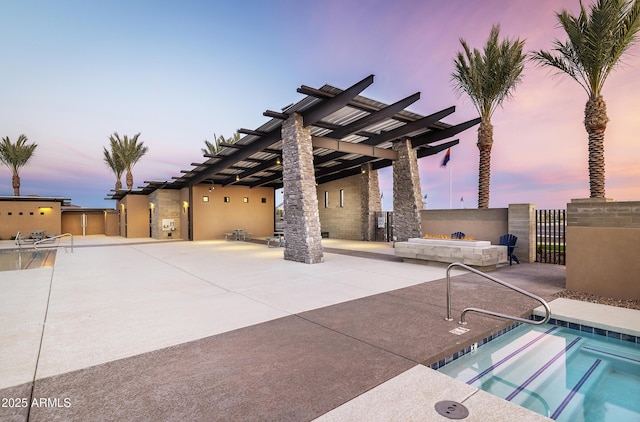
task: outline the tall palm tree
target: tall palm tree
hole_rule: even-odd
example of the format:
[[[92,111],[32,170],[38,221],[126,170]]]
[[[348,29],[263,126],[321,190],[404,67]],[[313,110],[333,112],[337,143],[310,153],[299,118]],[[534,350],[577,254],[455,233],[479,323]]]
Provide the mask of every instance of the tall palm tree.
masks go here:
[[[124,135],[122,140],[116,131],[109,139],[112,145],[117,145],[115,151],[118,158],[126,170],[126,183],[129,190],[133,189],[133,181],[132,168],[148,151],[148,147],[144,146],[144,142],[138,142],[138,140],[140,133],[136,134],[130,140],[127,135]]]
[[[110,151],[103,147],[104,160],[107,165],[111,168],[114,173],[116,177],[115,189],[118,190],[122,189],[121,176],[125,169],[124,163],[120,160],[118,152],[118,145],[115,139],[110,139]]]
[[[214,142],[207,141],[209,140],[204,140],[205,148],[201,148],[202,153],[206,155],[214,155],[218,153],[223,147],[220,143],[235,143],[240,139],[240,135],[237,131],[231,138],[226,138],[220,134],[219,138],[214,132]]]
[[[559,74],[567,75],[579,83],[588,95],[585,111],[584,125],[588,135],[588,141],[590,198],[605,198],[604,134],[609,120],[606,111],[606,104],[602,95],[602,90],[607,77],[617,67],[622,57],[637,40],[637,35],[640,28],[640,0],[599,0],[590,7],[589,15],[581,1],[579,16],[574,16],[564,9],[556,15],[559,22],[567,34],[568,40],[564,42],[555,39],[553,52],[541,51],[533,52],[532,59],[541,65],[555,68]]]
[[[21,134],[15,143],[11,143],[9,137],[2,138],[2,143],[0,143],[0,161],[12,170],[12,184],[14,191],[14,196],[20,196],[20,183],[19,170],[26,165],[32,156],[37,146],[35,143],[27,144],[28,138],[23,134]]]
[[[493,25],[482,52],[477,49],[471,50],[464,39],[460,40],[463,50],[457,54],[454,60],[454,70],[452,77],[455,89],[461,94],[466,93],[482,119],[478,129],[479,169],[478,208],[488,208],[490,192],[490,167],[491,151],[493,143],[493,127],[491,123],[491,118],[494,112],[504,101],[512,96],[516,86],[521,82],[526,56],[522,51],[525,42],[518,39],[512,40],[507,39],[500,41],[499,37],[500,25]]]

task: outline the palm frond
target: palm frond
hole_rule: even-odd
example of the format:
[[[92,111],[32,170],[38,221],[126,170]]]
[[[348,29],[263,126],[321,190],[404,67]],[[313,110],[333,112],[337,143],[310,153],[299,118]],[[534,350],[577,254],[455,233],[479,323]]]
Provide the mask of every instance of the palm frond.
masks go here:
[[[568,39],[564,42],[556,40],[552,52],[542,51],[534,52],[531,59],[543,66],[551,66],[575,80],[583,87],[591,98],[600,96],[606,80],[609,75],[620,63],[622,58],[629,48],[637,42],[637,36],[640,29],[640,0],[599,0],[587,10],[582,3],[579,14],[575,16],[564,10],[556,14],[558,21],[567,34]]]
[[[507,39],[499,40],[499,25],[494,25],[482,51],[470,48],[465,40],[460,40],[463,50],[457,53],[454,59],[454,71],[451,76],[455,89],[460,93],[466,93],[482,118],[487,121],[496,109],[507,99],[511,98],[516,86],[521,82],[526,56],[523,51],[525,41],[517,39],[513,40]]]

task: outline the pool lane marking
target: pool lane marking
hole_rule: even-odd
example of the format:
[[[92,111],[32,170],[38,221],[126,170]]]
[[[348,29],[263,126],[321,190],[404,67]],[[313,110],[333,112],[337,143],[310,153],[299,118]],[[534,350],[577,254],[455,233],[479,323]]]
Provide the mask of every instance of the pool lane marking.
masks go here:
[[[606,351],[584,346],[583,349],[586,350],[594,351],[595,352],[600,353],[614,357],[636,363],[640,363],[640,359],[635,359],[630,357],[614,353]]]
[[[487,368],[479,374],[474,377],[467,382],[467,384],[471,384],[476,381],[483,377],[496,368],[504,363],[508,361],[546,336],[560,327],[554,326],[549,329],[518,349],[505,357],[496,363]]]
[[[554,412],[550,418],[554,420],[557,419],[582,386],[593,373],[598,366],[601,362],[601,360],[597,359],[588,370],[571,390],[569,394],[565,398],[559,406]]]
[[[507,401],[511,401],[514,398],[532,382],[554,363],[556,361],[563,356],[574,346],[583,338],[581,337],[577,337],[569,344],[565,348],[559,352],[540,368],[523,383],[515,390],[511,394],[505,398]]]

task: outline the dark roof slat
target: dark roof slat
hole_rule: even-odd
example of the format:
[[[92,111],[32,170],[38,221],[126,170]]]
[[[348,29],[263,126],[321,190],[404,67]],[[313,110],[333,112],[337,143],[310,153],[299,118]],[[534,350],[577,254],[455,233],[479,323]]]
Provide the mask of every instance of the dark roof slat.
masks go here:
[[[415,121],[407,123],[404,125],[395,129],[385,132],[383,132],[375,136],[361,142],[368,145],[377,145],[387,141],[397,139],[410,133],[418,130],[425,129],[447,116],[451,114],[455,111],[455,106],[453,106],[448,108],[424,117]]]
[[[373,83],[374,79],[374,75],[370,75],[339,94],[330,99],[327,99],[305,111],[302,114],[305,127],[320,121],[323,118],[347,105],[352,100],[365,89]]]
[[[370,113],[369,115],[364,117],[323,136],[339,139],[386,119],[390,118],[410,105],[417,101],[420,97],[420,93],[416,93],[408,97],[384,108],[378,111]]]
[[[419,148],[417,151],[417,157],[420,158],[433,155],[459,144],[459,139],[447,142],[434,146]]]
[[[414,148],[428,144],[457,135],[457,134],[478,124],[481,122],[481,118],[477,118],[439,131],[427,133],[410,139]]]

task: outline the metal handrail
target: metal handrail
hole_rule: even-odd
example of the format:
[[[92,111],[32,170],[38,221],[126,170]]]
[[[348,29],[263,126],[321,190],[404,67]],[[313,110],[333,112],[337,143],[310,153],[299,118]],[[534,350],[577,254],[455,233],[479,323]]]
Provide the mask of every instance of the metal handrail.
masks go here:
[[[63,237],[69,236],[71,241],[71,251],[73,254],[73,235],[70,233],[65,233],[63,234],[62,234],[50,237],[44,238],[33,243],[34,248],[38,250],[37,246],[42,243],[51,242],[55,240],[58,240]],[[66,252],[66,248],[65,246],[65,250]]]
[[[460,267],[479,275],[487,279],[495,282],[503,286],[525,295],[541,303],[545,310],[545,318],[539,321],[535,321],[518,317],[503,314],[478,308],[471,307],[464,309],[461,315],[459,323],[464,325],[466,324],[465,317],[466,313],[470,311],[485,314],[530,324],[539,325],[546,323],[549,319],[551,314],[550,308],[546,301],[538,296],[505,282],[459,262],[456,262],[449,265],[446,272],[447,288],[447,316],[444,320],[452,321],[451,314],[451,300],[450,277],[450,272],[453,267]]]

